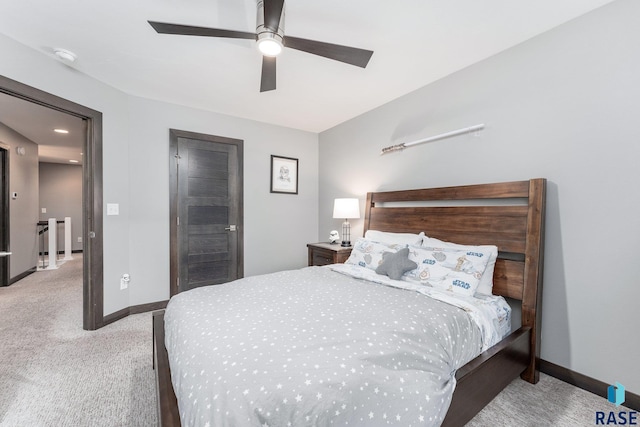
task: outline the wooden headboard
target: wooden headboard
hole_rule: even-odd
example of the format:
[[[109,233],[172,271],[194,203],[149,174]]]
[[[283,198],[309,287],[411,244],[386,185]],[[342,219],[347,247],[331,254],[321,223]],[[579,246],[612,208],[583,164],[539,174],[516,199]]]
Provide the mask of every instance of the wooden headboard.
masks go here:
[[[374,229],[382,231],[418,233],[423,231],[427,236],[462,244],[476,245],[491,244],[498,246],[499,254],[495,269],[493,293],[522,301],[522,326],[531,328],[531,360],[522,377],[531,382],[538,382],[537,362],[540,350],[540,332],[546,186],[546,179],[533,179],[525,181],[437,188],[367,193],[364,230]]]

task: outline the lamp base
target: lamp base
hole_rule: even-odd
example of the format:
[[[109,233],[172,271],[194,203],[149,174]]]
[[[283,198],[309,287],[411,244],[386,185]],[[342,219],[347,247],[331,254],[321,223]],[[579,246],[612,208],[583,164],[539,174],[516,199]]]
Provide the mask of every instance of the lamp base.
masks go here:
[[[342,237],[343,239],[341,245],[343,247],[349,247],[351,246],[350,237],[350,224],[346,218],[345,221],[342,225]]]

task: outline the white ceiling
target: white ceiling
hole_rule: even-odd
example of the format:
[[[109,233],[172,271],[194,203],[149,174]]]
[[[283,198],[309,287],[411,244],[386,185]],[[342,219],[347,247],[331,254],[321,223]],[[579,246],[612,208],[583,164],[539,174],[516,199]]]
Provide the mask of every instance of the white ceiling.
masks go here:
[[[69,160],[76,160],[78,164],[82,164],[83,155],[82,154],[86,133],[83,120],[77,117],[10,96],[0,93],[0,121],[28,139],[38,144],[38,156],[40,162],[72,164]],[[53,129],[62,129],[69,130],[68,134],[55,133]]]
[[[287,48],[277,60],[277,91],[259,93],[261,57],[253,41],[157,34],[145,21],[151,20],[245,31],[255,31],[255,0],[118,0],[100,1],[66,0],[0,0],[0,32],[52,57],[53,47],[62,47],[78,54],[74,68],[129,94],[314,132],[320,132],[546,31],[613,0],[547,0],[527,1],[501,0],[405,0],[401,1],[329,0],[318,1],[290,0],[286,3],[285,35],[305,38],[373,50],[374,54],[367,68],[363,69]]]

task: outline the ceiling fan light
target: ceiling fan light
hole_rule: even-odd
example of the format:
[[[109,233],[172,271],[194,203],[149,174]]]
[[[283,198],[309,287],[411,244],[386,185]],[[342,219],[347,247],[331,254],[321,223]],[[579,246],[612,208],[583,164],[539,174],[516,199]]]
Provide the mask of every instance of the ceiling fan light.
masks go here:
[[[263,55],[274,57],[280,54],[283,47],[281,43],[275,38],[265,38],[258,40],[257,45],[258,43],[258,48]]]

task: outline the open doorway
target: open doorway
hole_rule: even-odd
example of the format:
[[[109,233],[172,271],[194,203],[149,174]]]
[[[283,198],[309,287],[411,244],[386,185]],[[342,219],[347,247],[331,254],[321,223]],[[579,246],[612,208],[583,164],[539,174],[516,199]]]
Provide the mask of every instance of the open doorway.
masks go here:
[[[92,330],[100,328],[103,324],[103,246],[102,223],[102,113],[4,77],[0,76],[0,94],[7,95],[17,102],[27,102],[35,106],[81,121],[83,134],[82,143],[82,231],[81,240],[83,255],[83,329]],[[7,150],[8,156],[20,155],[18,150]],[[9,239],[8,244],[10,249],[12,243]],[[15,275],[9,271],[10,277]]]

